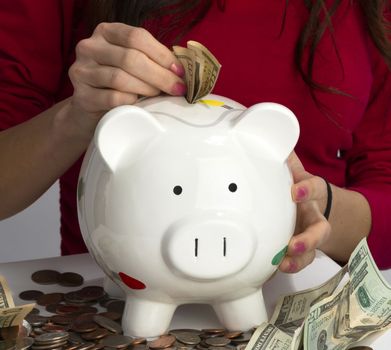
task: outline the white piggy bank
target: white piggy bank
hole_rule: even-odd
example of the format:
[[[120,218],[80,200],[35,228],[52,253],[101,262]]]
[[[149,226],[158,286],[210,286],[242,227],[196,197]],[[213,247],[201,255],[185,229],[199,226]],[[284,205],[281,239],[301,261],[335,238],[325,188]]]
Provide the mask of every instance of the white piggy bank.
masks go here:
[[[78,200],[79,219],[84,239],[90,252],[108,276],[122,288],[127,296],[123,322],[124,334],[145,337],[158,336],[166,331],[177,306],[186,303],[207,303],[212,305],[220,321],[229,330],[246,330],[267,320],[261,286],[273,273],[284,255],[295,225],[296,207],[291,198],[292,176],[285,161],[296,144],[299,133],[298,123],[292,112],[284,106],[273,103],[260,103],[248,109],[232,100],[216,95],[209,95],[195,104],[188,104],[184,98],[165,96],[147,99],[134,106],[120,106],[108,112],[99,123],[94,138],[86,155],[79,179]]]

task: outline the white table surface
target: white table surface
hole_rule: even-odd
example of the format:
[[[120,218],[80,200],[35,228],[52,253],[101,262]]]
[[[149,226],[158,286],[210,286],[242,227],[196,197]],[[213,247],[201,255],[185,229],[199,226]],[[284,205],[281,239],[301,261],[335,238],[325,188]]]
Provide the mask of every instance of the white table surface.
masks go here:
[[[81,274],[85,281],[84,286],[91,285],[103,285],[103,273],[88,254],[77,255],[0,264],[0,275],[5,276],[13,294],[15,305],[27,303],[19,299],[18,294],[22,291],[30,289],[37,289],[45,293],[54,292],[66,292],[78,289],[74,287],[64,287],[57,285],[39,285],[31,280],[31,273],[43,269],[52,269],[62,272],[75,272]],[[300,272],[292,275],[277,272],[275,276],[264,285],[263,291],[269,318],[272,314],[276,302],[279,296],[319,285],[335,274],[341,268],[327,257],[319,252],[312,264]],[[193,305],[181,305],[176,311],[173,319],[170,328],[202,328],[221,327],[212,308],[207,305]],[[389,350],[391,342],[391,331],[365,339],[361,344],[370,346],[375,350]],[[390,284],[391,281],[391,269],[382,273]]]

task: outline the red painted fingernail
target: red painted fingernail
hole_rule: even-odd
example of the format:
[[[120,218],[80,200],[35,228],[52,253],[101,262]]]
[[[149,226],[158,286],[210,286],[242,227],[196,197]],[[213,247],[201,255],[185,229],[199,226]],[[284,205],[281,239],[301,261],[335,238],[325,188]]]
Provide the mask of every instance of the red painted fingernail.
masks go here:
[[[180,82],[176,82],[171,91],[172,95],[178,96],[182,96],[187,92],[187,88],[185,84]]]
[[[298,187],[296,190],[296,199],[297,201],[301,201],[305,200],[308,195],[308,190],[304,187]]]
[[[288,271],[292,273],[295,272],[296,272],[297,268],[297,264],[293,261],[291,261],[290,260],[289,265]]]
[[[185,75],[185,70],[183,66],[179,64],[174,63],[170,66],[170,70],[174,73],[180,77],[184,77]]]
[[[294,245],[294,252],[298,254],[301,254],[305,252],[306,251],[306,247],[304,243],[302,242],[296,242]]]

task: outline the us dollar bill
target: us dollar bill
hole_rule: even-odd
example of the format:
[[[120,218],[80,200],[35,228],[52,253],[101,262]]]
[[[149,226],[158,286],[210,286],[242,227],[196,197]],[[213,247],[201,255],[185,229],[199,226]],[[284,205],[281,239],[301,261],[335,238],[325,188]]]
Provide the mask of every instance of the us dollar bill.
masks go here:
[[[25,305],[0,309],[0,328],[3,328],[15,326],[22,324],[23,320],[27,315],[29,313],[30,313],[33,308],[35,304],[27,304]]]
[[[200,43],[195,41],[189,41],[186,48],[178,46],[174,46],[173,49],[174,53],[185,69],[185,80],[187,87],[187,91],[186,100],[190,103],[194,103],[201,99],[212,91],[216,83],[221,67],[221,65],[213,54],[204,46]]]
[[[6,279],[2,276],[0,276],[0,309],[12,307],[14,307],[14,302],[8,285]]]
[[[259,350],[268,349],[269,344],[280,344],[276,349],[285,349],[287,342],[290,342],[289,350],[297,350],[303,348],[307,350],[342,350],[376,332],[391,328],[391,288],[380,273],[370,253],[366,240],[365,238],[359,244],[352,254],[347,265],[340,270],[337,274],[320,286],[281,297],[278,301],[274,312],[269,322],[260,326],[259,331],[254,333],[246,350]],[[346,272],[349,272],[349,280],[344,284],[342,289],[339,287]]]
[[[341,291],[312,306],[305,322],[304,331],[304,349],[343,349],[365,338],[372,333],[391,328],[391,288],[380,273],[372,257],[365,238],[358,245],[351,256],[348,263],[349,281]]]
[[[244,350],[272,350],[276,349],[283,350],[289,350],[291,346],[292,340],[291,336],[281,331],[279,328],[272,324],[264,322],[255,331],[249,342]]]
[[[0,276],[0,328],[3,328],[20,325],[26,316],[33,308],[35,304],[28,304],[20,306],[15,307],[11,292],[6,280],[3,276]]]
[[[348,262],[348,267],[351,281],[350,286],[349,304],[350,321],[351,327],[364,329],[373,328],[381,329],[388,328],[391,322],[391,287],[384,278],[377,267],[365,241],[364,240],[359,243]]]
[[[275,310],[269,322],[279,327],[284,332],[293,336],[295,332],[303,323],[308,314],[311,307],[313,305],[332,294],[340,283],[347,271],[347,267],[345,266],[335,275],[323,284],[319,286],[302,291],[293,294],[280,297],[276,305]]]
[[[343,350],[351,343],[360,340],[361,336],[359,335],[353,335],[353,339],[350,338],[348,333],[341,337],[336,331],[339,326],[337,318],[338,309],[343,305],[344,299],[348,298],[349,288],[349,283],[344,288],[335,295],[329,296],[311,307],[309,314],[304,326],[304,350],[324,350],[328,349]]]

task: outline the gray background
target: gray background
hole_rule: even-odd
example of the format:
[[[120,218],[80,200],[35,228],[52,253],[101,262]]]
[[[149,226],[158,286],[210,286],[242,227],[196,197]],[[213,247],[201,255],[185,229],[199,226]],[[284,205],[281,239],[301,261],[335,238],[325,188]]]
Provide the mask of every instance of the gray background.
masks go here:
[[[26,260],[43,258],[56,256],[60,255],[59,216],[59,188],[57,182],[37,201],[31,206],[20,213],[10,218],[0,221],[0,263],[14,261]]]

